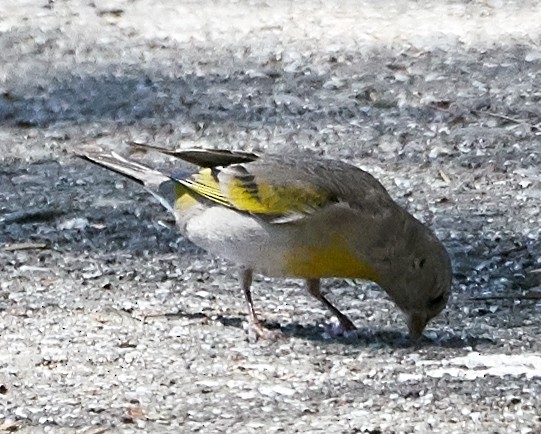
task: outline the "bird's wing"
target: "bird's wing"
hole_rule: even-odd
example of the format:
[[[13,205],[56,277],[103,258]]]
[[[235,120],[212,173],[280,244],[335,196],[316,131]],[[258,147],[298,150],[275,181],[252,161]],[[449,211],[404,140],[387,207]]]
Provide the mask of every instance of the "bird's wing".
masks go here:
[[[295,220],[311,214],[320,209],[336,201],[333,192],[327,189],[295,168],[285,166],[278,160],[266,159],[248,163],[234,164],[223,167],[204,168],[190,177],[175,180],[199,196],[223,206],[264,218],[269,219],[276,224]]]
[[[344,204],[355,210],[363,210],[364,214],[377,216],[385,211],[386,207],[392,200],[382,185],[367,172],[340,161],[323,159],[309,154],[281,156],[259,156],[250,152],[207,149],[170,150],[153,146],[138,144],[130,144],[138,149],[156,151],[203,167],[191,176],[170,176],[173,180],[186,187],[196,199],[206,200],[242,212],[249,213],[275,223],[289,222],[303,218],[336,203]]]

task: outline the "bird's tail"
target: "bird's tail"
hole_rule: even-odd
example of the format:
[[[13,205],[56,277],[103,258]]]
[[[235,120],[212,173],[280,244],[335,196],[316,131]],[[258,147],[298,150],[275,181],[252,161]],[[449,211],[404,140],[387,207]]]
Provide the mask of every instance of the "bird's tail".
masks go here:
[[[134,161],[125,158],[113,152],[101,151],[83,151],[76,153],[79,157],[90,162],[108,169],[131,179],[140,184],[150,188],[157,187],[162,183],[170,179],[166,174]]]
[[[191,149],[171,150],[164,148],[146,144],[131,142],[128,144],[139,150],[146,151],[154,151],[174,157],[196,165],[201,167],[210,168],[250,162],[259,158],[256,154],[249,152],[236,151],[213,149]]]
[[[111,151],[81,151],[76,153],[77,156],[83,159],[124,176],[142,185],[168,210],[173,212],[173,203],[174,199],[173,192],[173,184],[176,182],[164,173],[134,161],[125,158]]]
[[[193,192],[179,181],[190,175],[185,173],[179,174],[175,172],[168,174],[123,157],[114,152],[101,150],[97,151],[91,150],[76,152],[79,157],[129,178],[142,185],[170,211],[174,213],[174,203],[181,197],[193,196]],[[209,149],[195,149],[173,150],[140,143],[129,143],[129,145],[141,151],[154,151],[177,158],[204,168],[213,168],[219,166],[226,166],[254,161],[259,158],[256,154],[247,152]]]

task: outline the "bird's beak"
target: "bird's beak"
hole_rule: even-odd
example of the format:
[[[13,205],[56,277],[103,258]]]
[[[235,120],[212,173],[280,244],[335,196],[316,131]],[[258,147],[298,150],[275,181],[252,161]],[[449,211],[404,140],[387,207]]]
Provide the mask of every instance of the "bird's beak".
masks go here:
[[[408,316],[408,321],[409,335],[411,340],[414,341],[418,340],[420,338],[425,327],[428,322],[427,316],[421,313],[413,313]]]

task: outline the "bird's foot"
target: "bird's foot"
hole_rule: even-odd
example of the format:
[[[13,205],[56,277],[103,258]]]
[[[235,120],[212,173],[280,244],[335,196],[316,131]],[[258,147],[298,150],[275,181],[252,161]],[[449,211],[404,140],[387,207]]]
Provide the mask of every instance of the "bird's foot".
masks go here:
[[[333,339],[341,337],[344,338],[352,338],[357,336],[357,330],[355,326],[351,323],[341,324],[331,323],[324,326],[324,330],[322,336],[325,339]]]
[[[251,322],[245,325],[245,329],[247,330],[248,338],[249,342],[254,343],[259,340],[263,340],[273,342],[284,338],[284,334],[279,330],[271,330],[267,328],[259,322],[253,323]]]

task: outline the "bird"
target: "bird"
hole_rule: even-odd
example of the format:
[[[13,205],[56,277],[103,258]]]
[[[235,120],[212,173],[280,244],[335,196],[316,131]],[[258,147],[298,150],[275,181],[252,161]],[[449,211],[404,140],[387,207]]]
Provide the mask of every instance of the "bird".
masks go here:
[[[287,154],[262,154],[234,150],[195,148],[173,150],[143,143],[130,143],[138,150],[146,153],[155,151],[196,166],[192,171],[180,170],[166,171],[157,169],[110,150],[85,150],[76,152],[79,157],[136,181],[156,197],[175,217],[177,227],[186,238],[211,254],[237,265],[240,271],[240,284],[247,306],[249,330],[255,339],[275,337],[275,331],[265,327],[255,311],[251,290],[254,273],[271,277],[304,279],[309,294],[323,304],[339,321],[338,334],[355,333],[356,327],[321,291],[321,280],[327,278],[363,279],[378,284],[404,314],[412,343],[420,338],[428,322],[444,309],[451,295],[452,277],[451,260],[444,246],[431,230],[391,198],[384,186],[368,172],[340,160],[321,157],[309,153]]]

